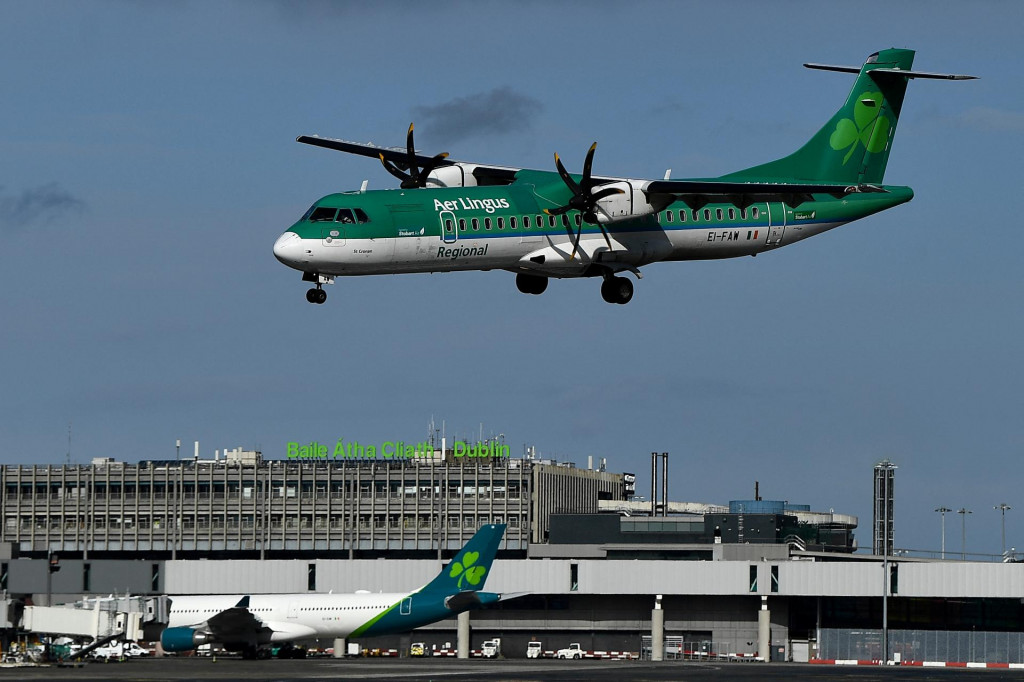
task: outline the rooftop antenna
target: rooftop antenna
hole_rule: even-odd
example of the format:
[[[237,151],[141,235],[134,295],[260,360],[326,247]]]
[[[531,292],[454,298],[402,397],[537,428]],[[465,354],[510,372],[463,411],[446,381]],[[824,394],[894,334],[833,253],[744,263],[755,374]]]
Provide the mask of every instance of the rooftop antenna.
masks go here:
[[[71,462],[71,450],[72,428],[72,422],[69,421],[68,430],[68,445],[66,457],[66,466],[70,466]]]
[[[177,438],[176,443],[176,461],[180,461],[180,454],[181,440]]]

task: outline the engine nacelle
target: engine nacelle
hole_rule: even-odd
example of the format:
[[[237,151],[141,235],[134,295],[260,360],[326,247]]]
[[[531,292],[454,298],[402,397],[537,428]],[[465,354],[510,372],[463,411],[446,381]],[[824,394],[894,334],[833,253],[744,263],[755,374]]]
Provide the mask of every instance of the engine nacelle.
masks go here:
[[[657,213],[662,210],[671,202],[671,198],[667,199],[664,205],[651,204],[647,194],[642,188],[642,181],[633,181],[626,180],[597,185],[592,191],[596,192],[611,187],[622,189],[622,193],[609,196],[597,202],[598,209],[597,214],[598,222],[605,224]]]
[[[172,652],[189,651],[212,641],[212,637],[207,633],[188,627],[175,627],[171,628],[166,628],[160,636],[160,642],[162,647],[165,651]]]
[[[472,173],[475,166],[467,164],[458,163],[453,165],[443,166],[435,169],[428,175],[427,182],[427,187],[469,187],[478,185],[476,177]]]

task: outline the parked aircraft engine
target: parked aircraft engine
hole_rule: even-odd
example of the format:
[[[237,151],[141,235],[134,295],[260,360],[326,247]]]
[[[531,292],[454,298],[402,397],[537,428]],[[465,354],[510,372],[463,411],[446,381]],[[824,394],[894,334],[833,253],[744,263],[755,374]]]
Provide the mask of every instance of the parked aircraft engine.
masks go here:
[[[201,645],[209,643],[212,639],[209,634],[189,627],[173,627],[171,628],[166,628],[161,635],[160,642],[163,649],[168,652],[176,652],[193,650]]]

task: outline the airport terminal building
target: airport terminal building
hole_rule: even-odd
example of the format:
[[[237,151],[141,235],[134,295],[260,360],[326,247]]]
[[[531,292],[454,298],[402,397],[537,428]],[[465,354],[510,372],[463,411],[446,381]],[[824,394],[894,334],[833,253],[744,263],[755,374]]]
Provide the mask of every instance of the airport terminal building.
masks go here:
[[[236,451],[217,461],[119,463],[104,459],[89,466],[2,466],[3,521],[0,549],[0,587],[7,596],[40,602],[46,597],[46,554],[59,553],[61,570],[51,575],[54,602],[79,600],[84,594],[243,594],[412,590],[428,580],[481,523],[507,523],[506,538],[486,584],[487,591],[529,594],[471,614],[472,646],[500,636],[505,657],[523,657],[529,640],[554,650],[579,641],[585,650],[647,652],[654,624],[662,621],[667,654],[700,651],[749,657],[763,651],[764,637],[770,638],[772,659],[877,658],[883,610],[903,659],[975,660],[1020,663],[1024,650],[1024,564],[883,557],[855,552],[856,517],[761,499],[734,501],[725,506],[667,501],[659,507],[633,499],[635,476],[532,459],[322,462],[264,461],[256,454]],[[432,648],[456,641],[455,618],[417,630],[413,638]],[[408,650],[410,635],[374,644]]]

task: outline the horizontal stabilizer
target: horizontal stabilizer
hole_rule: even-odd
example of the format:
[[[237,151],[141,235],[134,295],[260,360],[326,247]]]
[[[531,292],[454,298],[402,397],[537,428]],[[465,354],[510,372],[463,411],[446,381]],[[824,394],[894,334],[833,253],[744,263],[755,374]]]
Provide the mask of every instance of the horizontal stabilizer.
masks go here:
[[[908,78],[936,79],[955,80],[964,80],[977,79],[977,76],[954,74],[944,74],[938,73],[903,70],[896,68],[878,68],[876,69],[871,69],[870,73],[874,75],[889,74],[902,76]],[[805,68],[829,71],[849,73],[860,73],[862,67],[849,66],[829,65],[813,63],[804,63]]]

